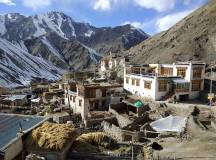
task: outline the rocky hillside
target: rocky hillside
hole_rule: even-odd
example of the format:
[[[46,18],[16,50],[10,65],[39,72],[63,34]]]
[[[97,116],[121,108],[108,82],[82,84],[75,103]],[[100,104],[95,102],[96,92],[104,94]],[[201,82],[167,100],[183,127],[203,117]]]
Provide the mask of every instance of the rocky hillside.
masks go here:
[[[9,87],[9,88],[27,85],[31,82],[31,80],[40,78],[41,79],[54,80],[58,78],[59,78],[63,71],[63,70],[56,67],[51,63],[47,61],[40,57],[34,56],[23,50],[18,47],[10,42],[4,39],[0,38],[0,84],[3,86]]]
[[[60,12],[50,12],[45,14],[32,16],[27,17],[18,13],[15,13],[0,15],[0,50],[4,58],[11,62],[8,65],[8,69],[4,71],[4,76],[0,77],[0,85],[3,85],[15,82],[19,85],[25,83],[18,77],[30,77],[27,79],[44,78],[44,75],[33,73],[38,70],[37,64],[32,66],[33,65],[18,63],[19,59],[11,57],[11,49],[14,55],[18,55],[22,58],[30,58],[28,56],[32,56],[31,59],[41,59],[45,63],[55,70],[53,76],[58,78],[65,70],[72,69],[85,69],[93,63],[98,63],[103,55],[109,52],[119,52],[128,49],[133,46],[136,45],[149,37],[146,33],[130,25],[120,26],[114,28],[108,27],[99,28],[89,25],[91,24],[76,22],[70,17]],[[26,76],[27,72],[22,72],[22,68],[30,68],[35,71],[29,72],[29,76]],[[9,47],[7,49],[3,48],[6,42]],[[5,77],[11,77],[7,83]],[[6,61],[0,60],[5,66]],[[15,70],[19,70],[16,75]],[[16,67],[12,69],[10,66]],[[49,74],[53,73],[51,70]],[[14,49],[15,46],[18,49]],[[2,70],[1,65],[0,68]]]
[[[213,60],[216,60],[216,1],[213,1],[208,4],[197,10],[193,13],[188,16],[174,26],[168,30],[152,37],[136,46],[131,48],[127,53],[128,54],[136,55],[133,60],[136,63],[171,63],[175,61],[195,60],[199,60],[204,61],[208,63]]]

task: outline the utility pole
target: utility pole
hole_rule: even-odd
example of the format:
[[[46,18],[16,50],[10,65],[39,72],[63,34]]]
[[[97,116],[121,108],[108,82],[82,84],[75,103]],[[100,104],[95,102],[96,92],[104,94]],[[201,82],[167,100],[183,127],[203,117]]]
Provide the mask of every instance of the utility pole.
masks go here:
[[[131,150],[132,154],[131,159],[134,160],[134,150],[133,145],[133,141],[132,139],[131,146]]]
[[[215,67],[214,54],[211,54],[211,60],[212,60],[210,64],[210,86],[208,98],[209,100],[209,105],[212,106],[213,99],[214,97],[214,93],[212,92],[213,84],[213,67]]]
[[[213,81],[212,78],[212,74],[213,66],[211,66],[210,80],[210,97],[211,95],[210,100],[210,106],[212,106],[212,85]]]

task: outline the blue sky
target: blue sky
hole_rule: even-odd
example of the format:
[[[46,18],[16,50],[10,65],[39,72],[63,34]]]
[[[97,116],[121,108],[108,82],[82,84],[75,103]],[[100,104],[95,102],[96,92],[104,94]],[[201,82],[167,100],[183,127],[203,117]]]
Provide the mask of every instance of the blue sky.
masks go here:
[[[111,26],[116,26],[129,23],[137,27],[142,29],[149,34],[152,35],[165,30],[169,28],[177,22],[207,2],[209,0],[0,0],[0,14],[16,12],[26,15],[30,15],[39,14],[45,13],[49,11],[60,11],[65,13],[71,16],[74,20],[87,22],[93,25],[98,27]]]

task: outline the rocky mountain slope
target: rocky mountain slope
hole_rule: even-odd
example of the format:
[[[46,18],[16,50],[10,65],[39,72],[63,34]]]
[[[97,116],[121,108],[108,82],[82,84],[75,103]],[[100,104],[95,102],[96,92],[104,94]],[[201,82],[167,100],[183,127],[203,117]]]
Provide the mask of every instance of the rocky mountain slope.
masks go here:
[[[38,78],[43,79],[54,80],[60,77],[60,75],[64,71],[56,67],[51,63],[47,61],[40,57],[34,56],[23,50],[18,47],[10,42],[4,39],[0,38],[0,84],[7,87],[11,88],[12,87],[16,87],[20,86],[27,85],[29,84],[31,80]]]
[[[134,27],[130,25],[118,26],[113,28],[109,27],[105,27],[99,28],[92,26],[87,23],[82,23],[74,21],[72,18],[60,12],[50,12],[45,14],[32,16],[27,17],[18,13],[5,14],[0,16],[0,36],[10,41],[14,41],[18,42],[22,40],[30,39],[39,37],[51,32],[54,32],[60,37],[67,40],[72,40],[76,39],[76,40],[89,47],[94,49],[101,54],[104,54],[110,51],[115,52],[123,49],[128,49],[133,46],[136,45],[149,37],[150,36],[141,30]]]
[[[57,77],[62,74],[65,70],[72,69],[82,69],[86,68],[93,63],[98,63],[102,56],[110,51],[117,52],[127,49],[141,42],[149,37],[146,33],[130,25],[120,26],[114,28],[108,27],[99,28],[89,25],[91,24],[76,22],[70,17],[60,12],[50,12],[45,14],[32,16],[27,17],[18,13],[15,13],[0,15],[0,48],[1,52],[5,58],[10,60],[8,67],[8,69],[4,71],[4,77],[11,77],[7,82],[5,78],[0,77],[0,85],[3,85],[16,82],[18,85],[23,84],[22,80],[14,77],[27,77],[31,80],[33,77],[44,78],[44,74],[35,74],[35,71],[41,72],[47,71],[37,67],[37,65],[30,65],[31,63],[24,64],[20,63],[17,66],[19,59],[12,59],[10,50],[14,55],[18,55],[23,59],[31,57],[30,59],[41,59],[43,64],[49,66],[55,70],[54,73],[50,70],[48,71],[53,77]],[[22,72],[21,68],[31,68],[33,71],[27,76],[27,72]],[[8,45],[8,49],[2,48],[5,46],[4,42]],[[14,70],[19,70],[16,75]],[[0,60],[4,65],[5,61]],[[11,68],[10,66],[16,67],[18,68]]]
[[[213,60],[216,60],[216,2],[215,0],[197,10],[185,18],[167,31],[163,32],[152,37],[136,46],[131,48],[126,54],[131,54],[135,56],[132,62],[139,63],[172,63],[175,61],[180,61],[193,60],[204,61],[208,63]]]

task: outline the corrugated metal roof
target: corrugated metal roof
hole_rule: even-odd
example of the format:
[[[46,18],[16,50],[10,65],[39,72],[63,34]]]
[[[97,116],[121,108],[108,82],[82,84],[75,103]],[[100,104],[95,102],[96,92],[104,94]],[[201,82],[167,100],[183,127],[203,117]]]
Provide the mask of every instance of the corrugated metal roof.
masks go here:
[[[0,113],[0,150],[3,151],[4,151],[7,146],[14,140],[17,138],[17,134],[19,131],[21,125],[22,127],[22,129],[24,133],[26,133],[37,126],[38,125],[47,120],[48,119],[44,117],[34,116],[21,115],[9,114],[4,114]]]
[[[184,79],[173,79],[172,81],[175,83],[188,83],[190,82]]]
[[[20,100],[24,99],[27,95],[14,95],[7,97],[2,100],[7,100],[11,101]]]

